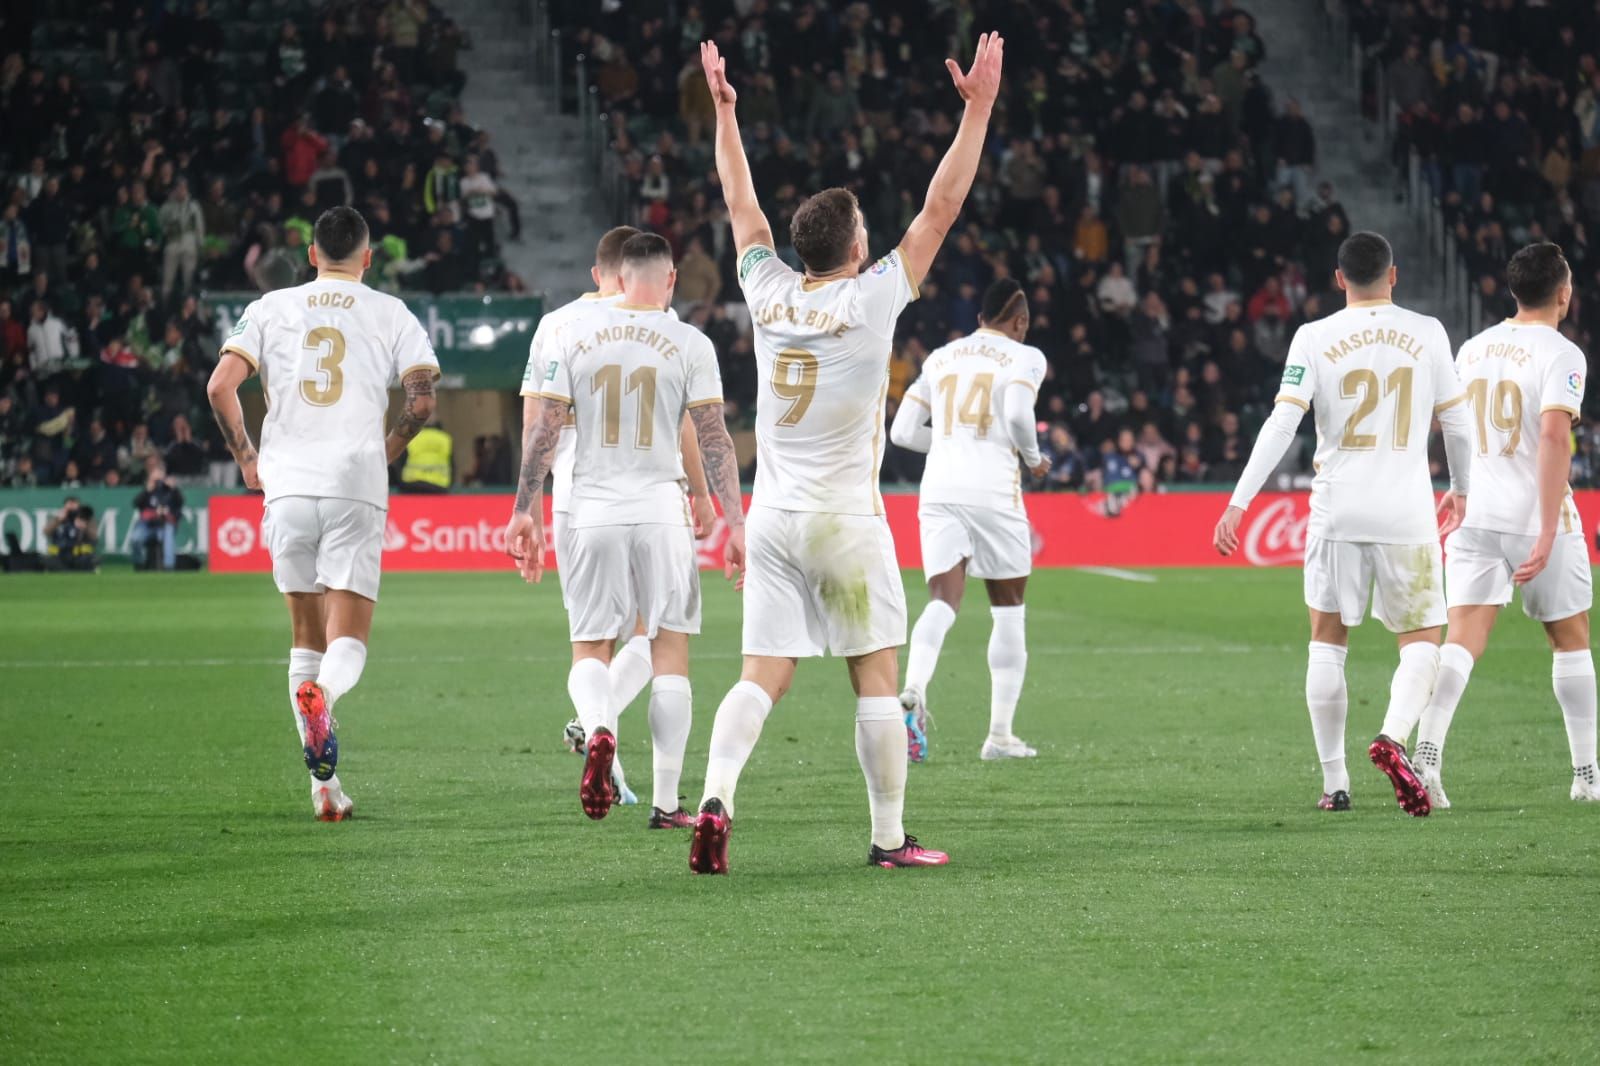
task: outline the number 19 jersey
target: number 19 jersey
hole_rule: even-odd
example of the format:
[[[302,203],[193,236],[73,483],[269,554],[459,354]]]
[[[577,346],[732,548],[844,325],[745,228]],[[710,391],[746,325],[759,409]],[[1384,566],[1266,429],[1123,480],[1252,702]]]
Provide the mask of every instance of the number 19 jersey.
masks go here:
[[[685,409],[723,402],[715,350],[706,335],[662,309],[620,303],[601,305],[564,326],[552,351],[540,392],[547,401],[572,404],[575,453],[569,511],[572,528],[645,524],[689,525],[681,482],[685,476],[679,446],[679,433]]]
[[[1523,536],[1537,536],[1540,531],[1537,458],[1542,414],[1556,410],[1577,419],[1584,395],[1587,365],[1583,352],[1552,327],[1505,321],[1475,336],[1462,346],[1456,365],[1473,417],[1476,446],[1464,526]],[[1582,530],[1569,489],[1561,508],[1559,532]]]
[[[905,400],[931,409],[932,439],[919,494],[921,501],[1021,511],[1020,468],[1015,448],[1001,423],[1007,389],[1024,388],[1031,404],[1048,368],[1043,352],[991,329],[979,329],[976,333],[935,350],[924,362],[920,375],[907,392]]]
[[[758,388],[756,430],[758,459],[752,502],[781,510],[870,516],[884,514],[878,485],[885,433],[885,410],[891,342],[898,315],[918,294],[898,248],[853,277],[818,283],[786,266],[770,248],[758,245],[747,248],[740,257],[738,275],[752,316]]]
[[[1434,412],[1464,399],[1454,368],[1448,336],[1438,320],[1383,302],[1357,302],[1327,317],[1301,326],[1293,337],[1277,399],[1313,410],[1317,433],[1309,533],[1324,540],[1402,545],[1437,543],[1437,526],[1428,457],[1428,440]]]
[[[220,351],[237,355],[258,371],[269,407],[261,430],[259,473],[267,502],[286,496],[353,499],[386,509],[388,496],[385,427],[390,388],[416,368],[438,374],[439,366],[425,329],[401,300],[369,288],[353,277],[324,275],[311,283],[267,293],[247,306]]]

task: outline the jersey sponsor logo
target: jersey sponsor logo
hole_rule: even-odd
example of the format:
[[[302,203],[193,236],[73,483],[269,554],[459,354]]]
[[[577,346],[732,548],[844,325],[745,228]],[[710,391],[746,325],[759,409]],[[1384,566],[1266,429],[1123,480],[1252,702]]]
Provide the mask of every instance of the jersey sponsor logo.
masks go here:
[[[230,338],[239,336],[244,332],[248,324],[248,318],[242,315],[236,322],[229,334]]]
[[[742,282],[754,267],[764,260],[774,258],[775,254],[771,249],[761,246],[755,246],[748,249],[741,258],[738,267],[738,278]]]
[[[891,252],[874,263],[869,269],[870,273],[876,275],[883,275],[893,268],[897,263],[895,253]]]
[[[1245,558],[1253,565],[1269,566],[1300,562],[1304,557],[1307,532],[1311,516],[1309,510],[1299,514],[1295,498],[1286,497],[1275,501],[1246,519],[1248,524],[1243,537]]]
[[[256,531],[254,525],[243,517],[231,517],[219,524],[215,534],[218,551],[235,558],[246,556],[254,550],[256,542]]]
[[[549,361],[545,375],[545,381],[554,381],[557,375],[559,365],[558,360],[553,359]]]
[[[1581,373],[1574,371],[1567,376],[1566,382],[1568,390],[1574,397],[1581,398],[1583,391],[1583,376]]]
[[[1288,365],[1285,368],[1282,380],[1284,384],[1297,386],[1301,384],[1303,380],[1306,367],[1299,365]]]

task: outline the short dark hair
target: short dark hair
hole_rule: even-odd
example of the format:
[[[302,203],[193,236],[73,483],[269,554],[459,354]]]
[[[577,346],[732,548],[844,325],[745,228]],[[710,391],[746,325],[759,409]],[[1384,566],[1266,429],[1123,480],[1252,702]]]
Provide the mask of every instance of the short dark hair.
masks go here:
[[[1570,275],[1570,268],[1560,247],[1553,242],[1539,242],[1527,246],[1515,253],[1508,263],[1507,276],[1509,287],[1519,307],[1530,309],[1542,308],[1550,304]]]
[[[597,244],[595,254],[595,265],[604,275],[615,275],[620,269],[623,256],[623,248],[630,238],[638,235],[642,232],[633,226],[624,225],[611,228],[602,236]]]
[[[1393,253],[1389,242],[1380,234],[1370,231],[1358,231],[1341,243],[1337,255],[1338,268],[1343,275],[1347,284],[1359,287],[1369,286],[1382,280],[1393,264]]]
[[[621,248],[621,260],[623,267],[645,263],[663,258],[670,264],[672,260],[671,246],[665,238],[657,234],[641,232],[628,238]]]
[[[1011,277],[1002,277],[991,283],[985,292],[979,318],[984,325],[990,326],[1009,321],[1019,314],[1028,314],[1028,303],[1020,281]]]
[[[803,202],[795,212],[791,221],[791,242],[805,267],[814,273],[827,273],[846,265],[851,243],[856,236],[859,207],[855,195],[846,188],[831,188],[815,194]]]
[[[325,211],[316,221],[313,236],[314,243],[322,258],[334,262],[342,262],[352,257],[367,243],[369,235],[368,225],[359,211],[347,206],[336,206]]]

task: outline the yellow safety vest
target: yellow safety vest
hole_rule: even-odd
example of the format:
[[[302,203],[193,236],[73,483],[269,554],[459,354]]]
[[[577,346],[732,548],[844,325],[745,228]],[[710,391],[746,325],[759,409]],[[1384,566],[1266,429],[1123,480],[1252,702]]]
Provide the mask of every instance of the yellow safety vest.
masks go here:
[[[401,481],[409,483],[426,483],[448,489],[451,482],[452,437],[446,432],[436,427],[424,427],[408,445],[405,465],[402,470]]]

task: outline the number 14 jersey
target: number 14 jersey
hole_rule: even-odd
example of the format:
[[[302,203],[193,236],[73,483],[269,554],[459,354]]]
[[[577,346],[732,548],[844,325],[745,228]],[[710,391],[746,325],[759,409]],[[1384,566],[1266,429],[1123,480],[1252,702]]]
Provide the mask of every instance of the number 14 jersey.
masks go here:
[[[1434,412],[1465,399],[1454,369],[1448,336],[1438,320],[1383,302],[1359,302],[1296,330],[1276,400],[1312,409],[1318,430],[1309,533],[1324,540],[1392,544],[1437,543],[1437,527],[1428,454],[1429,433]]]
[[[883,507],[878,485],[885,435],[885,405],[891,344],[897,317],[918,294],[899,250],[890,253],[852,277],[817,283],[790,268],[769,248],[757,244],[742,251],[737,270],[754,325],[754,349],[757,366],[757,469],[752,502],[781,510],[857,515],[882,515]]]

